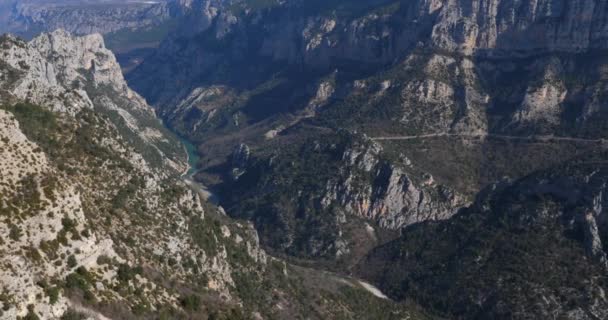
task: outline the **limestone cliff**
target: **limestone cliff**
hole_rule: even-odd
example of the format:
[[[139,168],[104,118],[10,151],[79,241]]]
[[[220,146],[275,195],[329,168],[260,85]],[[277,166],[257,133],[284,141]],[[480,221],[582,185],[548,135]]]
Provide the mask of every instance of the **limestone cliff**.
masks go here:
[[[61,31],[42,35],[28,43],[11,37],[3,38],[0,50],[3,72],[14,76],[0,82],[5,91],[1,111],[0,151],[3,160],[0,164],[2,229],[0,278],[2,318],[10,319],[34,313],[45,319],[58,318],[69,309],[99,318],[108,311],[95,307],[98,301],[125,306],[144,304],[159,312],[156,306],[178,305],[182,294],[164,286],[151,275],[140,271],[143,267],[160,272],[169,268],[174,280],[183,281],[201,271],[205,272],[208,287],[221,295],[231,297],[229,286],[234,285],[226,246],[231,243],[251,254],[251,258],[263,265],[265,258],[249,235],[246,226],[226,226],[221,244],[212,238],[221,235],[207,218],[199,197],[177,178],[185,166],[182,152],[174,138],[163,129],[143,99],[128,89],[112,54],[106,50],[99,35],[76,38]],[[141,290],[139,296],[130,295],[129,288]],[[184,267],[172,268],[174,263],[182,263]],[[170,222],[175,228],[164,228]],[[200,239],[206,236],[210,237],[207,242]]]
[[[344,175],[336,181],[327,181],[326,193],[320,201],[323,207],[328,208],[335,205],[344,208],[345,213],[377,221],[380,227],[390,229],[397,229],[425,221],[449,219],[458,209],[466,204],[466,200],[444,186],[437,184],[430,175],[423,175],[422,179],[413,178],[407,173],[408,163],[407,158],[394,164],[381,158],[381,145],[367,141],[361,144],[356,143],[346,148],[343,158],[342,168]],[[367,183],[356,180],[361,180],[361,175],[371,175],[371,180]]]
[[[442,48],[461,52],[466,54],[481,53],[487,50],[489,55],[535,54],[555,51],[582,52],[591,49],[605,49],[605,40],[607,35],[606,22],[606,3],[602,1],[582,0],[569,1],[551,0],[530,1],[490,0],[457,1],[443,1],[438,23],[433,27],[432,42]]]
[[[368,70],[392,69],[388,80],[396,84],[393,89],[400,89],[404,109],[395,111],[407,127],[411,124],[427,133],[447,130],[477,132],[518,130],[525,131],[533,126],[542,127],[542,133],[571,130],[581,131],[583,123],[591,117],[586,111],[604,114],[604,109],[597,106],[597,91],[601,88],[582,86],[573,77],[576,70],[594,63],[599,65],[591,68],[592,79],[603,79],[603,58],[584,59],[603,49],[605,34],[605,3],[590,0],[572,1],[545,0],[539,1],[486,0],[470,1],[427,0],[390,2],[369,0],[349,5],[311,3],[305,4],[298,1],[272,2],[254,9],[245,1],[230,8],[211,1],[194,1],[189,5],[197,10],[188,11],[183,27],[166,39],[158,52],[130,76],[131,83],[154,103],[162,104],[164,109],[179,105],[195,90],[220,83],[235,87],[254,87],[262,84],[273,70],[287,68],[313,68],[324,76],[337,70],[369,76]],[[240,78],[222,78],[233,69],[242,73]],[[569,106],[584,98],[585,111]],[[250,65],[259,65],[263,71],[248,72]],[[348,92],[347,84],[338,82],[337,86]],[[539,82],[551,82],[550,86],[538,87]],[[518,78],[515,72],[525,72],[524,76]],[[239,54],[244,50],[249,53],[246,57]],[[417,68],[421,64],[427,65],[424,69]],[[374,74],[373,78],[386,75]],[[498,93],[497,87],[505,88]]]

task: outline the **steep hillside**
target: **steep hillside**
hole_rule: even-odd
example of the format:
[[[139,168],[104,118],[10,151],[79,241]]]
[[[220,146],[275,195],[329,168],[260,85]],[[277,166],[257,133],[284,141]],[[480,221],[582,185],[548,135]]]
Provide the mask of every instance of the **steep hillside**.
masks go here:
[[[41,35],[28,43],[8,35],[0,39],[0,211],[0,319],[78,319],[82,318],[105,319],[223,319],[276,318],[280,319],[373,318],[400,319],[404,317],[427,318],[413,307],[374,296],[358,280],[294,266],[268,256],[259,246],[257,234],[249,223],[230,220],[222,211],[202,200],[197,187],[182,182],[182,174],[188,171],[185,150],[175,137],[164,129],[144,100],[128,88],[112,53],[106,49],[100,34],[74,38],[62,31]]]
[[[448,221],[435,223],[425,223],[403,230],[400,238],[376,249],[358,265],[357,272],[378,283],[391,297],[416,301],[451,318],[466,319],[474,318],[493,319],[602,319],[607,317],[607,301],[604,293],[608,286],[606,277],[608,228],[606,217],[606,151],[598,151],[514,182],[502,182],[485,190],[474,204]]]
[[[13,78],[3,80],[3,158],[11,161],[2,161],[2,189],[3,237],[2,297],[3,315],[7,319],[33,312],[45,318],[60,317],[68,308],[97,310],[113,316],[176,308],[185,293],[176,286],[162,285],[160,274],[170,271],[176,281],[185,281],[201,268],[221,293],[231,281],[227,261],[215,259],[216,244],[209,243],[207,249],[190,234],[197,223],[201,233],[214,231],[204,220],[204,211],[196,195],[175,178],[186,168],[181,149],[173,138],[167,134],[143,100],[127,88],[113,55],[103,47],[103,41],[99,35],[73,39],[62,31],[40,36],[29,43],[10,37],[2,38],[1,56],[4,74],[13,74]],[[173,265],[187,261],[191,264],[178,269]],[[13,104],[14,100],[29,102]],[[30,103],[48,106],[43,108]]]

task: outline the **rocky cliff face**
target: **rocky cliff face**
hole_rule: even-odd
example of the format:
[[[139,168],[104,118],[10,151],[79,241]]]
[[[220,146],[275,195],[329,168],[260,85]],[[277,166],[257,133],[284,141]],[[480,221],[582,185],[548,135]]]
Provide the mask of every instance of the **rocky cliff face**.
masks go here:
[[[549,0],[539,1],[482,0],[478,1],[443,1],[438,23],[433,27],[432,42],[439,47],[468,54],[482,53],[486,51],[491,55],[534,54],[557,51],[580,52],[592,49],[604,49],[606,34],[606,3],[586,0],[574,1],[561,1]]]
[[[437,184],[429,174],[423,174],[420,180],[415,182],[407,172],[409,162],[406,157],[394,163],[384,160],[381,155],[382,148],[379,144],[364,140],[362,144],[356,143],[345,148],[342,158],[342,169],[345,175],[336,181],[328,181],[325,190],[325,194],[320,200],[322,207],[326,209],[332,206],[336,206],[344,208],[345,213],[377,221],[381,228],[397,229],[425,221],[449,219],[461,207],[465,205],[466,201],[462,196],[454,194],[449,188]],[[370,178],[370,182],[360,181],[362,175]]]
[[[2,292],[3,318],[9,319],[34,313],[44,318],[58,318],[70,309],[101,318],[96,302],[127,306],[143,303],[168,306],[180,302],[180,294],[159,284],[157,280],[141,271],[142,265],[162,273],[164,259],[180,262],[190,261],[195,269],[207,270],[210,288],[229,296],[228,286],[234,284],[225,248],[210,243],[204,250],[189,233],[196,220],[202,234],[207,226],[199,197],[175,178],[186,167],[179,147],[169,148],[176,141],[164,131],[143,99],[128,89],[113,55],[106,50],[100,35],[74,38],[62,31],[43,35],[28,43],[9,37],[3,38],[0,53],[3,75],[10,74],[11,78],[3,80],[1,148],[3,156],[2,166],[2,198],[0,209],[4,218],[2,225],[2,265],[0,273]],[[194,269],[181,268],[173,273],[176,279],[191,276]],[[175,230],[156,230],[163,220],[177,222]],[[141,297],[131,296],[126,288],[141,288]],[[48,106],[43,109],[31,103]]]
[[[169,37],[157,54],[157,62],[151,61],[149,67],[160,67],[159,72],[168,74],[172,70],[187,68],[189,73],[173,73],[173,77],[155,84],[142,78],[148,71],[145,65],[133,75],[133,83],[139,90],[149,92],[151,101],[166,104],[186,97],[195,88],[173,87],[176,81],[190,85],[201,85],[217,79],[211,79],[218,76],[213,70],[218,64],[225,64],[230,70],[243,67],[258,59],[265,65],[271,61],[290,64],[302,64],[316,68],[333,69],[337,63],[356,62],[378,65],[389,63],[415,45],[419,38],[431,29],[430,18],[436,13],[419,2],[395,5],[386,0],[372,0],[344,5],[337,3],[324,4],[319,1],[304,3],[300,1],[270,2],[258,6],[247,1],[238,1],[230,7],[225,2],[193,1],[191,6],[198,9],[187,12],[181,31]],[[244,73],[240,84],[249,86],[264,79],[257,78],[267,76],[263,69],[261,74]],[[161,87],[165,90],[156,94],[151,94]],[[340,12],[332,11],[340,6]],[[241,52],[249,52],[246,57]],[[195,56],[201,57],[197,59],[189,59]]]
[[[404,122],[423,121],[417,118],[439,118],[440,127],[434,128],[435,119],[419,128],[425,131],[465,130],[472,131],[502,130],[505,126],[524,127],[531,123],[547,125],[550,131],[577,130],[588,115],[568,105],[583,98],[583,105],[595,105],[597,88],[587,87],[581,89],[576,80],[572,84],[573,71],[593,61],[599,64],[592,73],[594,81],[602,80],[603,60],[588,60],[583,57],[602,49],[605,25],[603,4],[592,1],[418,1],[410,2],[368,1],[357,4],[304,4],[294,1],[253,9],[242,3],[244,11],[235,11],[210,2],[197,2],[207,13],[203,15],[193,10],[187,20],[199,20],[199,27],[171,36],[149,64],[150,70],[144,65],[132,77],[132,83],[154,103],[177,105],[197,88],[232,79],[218,78],[217,66],[231,70],[246,70],[247,62],[264,65],[269,61],[290,66],[300,65],[330,72],[341,69],[365,78],[367,68],[394,66],[393,75],[409,71],[411,80],[405,84],[402,77],[389,79],[402,90],[401,99],[405,110],[396,110]],[[255,74],[246,73],[230,86],[257,86],[270,75],[259,71]],[[527,72],[525,77],[517,78],[515,70]],[[243,49],[250,53],[245,57],[239,54]],[[548,83],[552,86],[539,87],[537,83]],[[604,113],[604,109],[595,107],[594,112]],[[159,74],[158,78],[149,77],[153,72]],[[427,110],[428,117],[417,108]],[[505,88],[500,92],[495,91],[498,86]],[[421,62],[425,69],[418,68]]]
[[[10,71],[20,74],[19,79],[14,79],[10,82],[6,81],[4,85],[13,87],[7,87],[6,91],[18,98],[40,104],[56,105],[55,111],[75,113],[85,108],[92,108],[93,104],[83,88],[89,72],[92,77],[92,86],[97,87],[106,85],[129,98],[133,97],[139,108],[146,111],[145,102],[128,88],[117,65],[114,55],[108,50],[104,48],[103,39],[98,35],[87,36],[73,40],[69,34],[61,29],[53,33],[46,34],[27,43],[21,41],[8,35],[3,38],[4,49],[2,53],[5,66]],[[69,105],[77,105],[73,110],[61,109],[63,101],[53,101],[44,99],[56,99],[59,95],[63,96],[78,90],[83,91],[79,101]]]
[[[49,34],[44,34],[27,43],[9,35],[2,38],[2,67],[3,81],[0,86],[3,94],[1,103],[10,103],[14,101],[24,101],[45,106],[54,112],[64,113],[74,116],[82,112],[100,110],[121,121],[116,125],[134,138],[143,141],[141,147],[149,153],[156,154],[155,158],[171,162],[179,151],[177,147],[170,147],[171,142],[164,137],[164,130],[143,98],[128,87],[113,54],[105,48],[103,39],[99,34],[77,38],[73,38],[64,31],[60,30]],[[176,170],[182,170],[184,163],[169,163]]]

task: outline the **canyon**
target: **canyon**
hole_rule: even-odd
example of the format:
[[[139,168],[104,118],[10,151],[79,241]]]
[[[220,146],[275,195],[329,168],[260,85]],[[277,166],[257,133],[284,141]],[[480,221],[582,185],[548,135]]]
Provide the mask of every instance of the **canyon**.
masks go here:
[[[48,182],[39,176],[57,166],[61,186],[91,186],[79,192],[67,191],[57,206],[73,214],[62,219],[20,220],[7,224],[7,234],[32,229],[34,224],[63,224],[63,231],[42,238],[81,233],[88,220],[98,227],[91,236],[72,239],[79,249],[61,253],[87,270],[54,268],[46,287],[25,279],[24,290],[35,295],[55,287],[66,296],[56,314],[74,307],[74,301],[92,294],[101,301],[85,304],[90,312],[108,315],[101,302],[114,290],[112,302],[123,307],[117,317],[134,318],[166,312],[171,317],[223,315],[238,318],[320,318],[375,319],[379,318],[520,319],[606,319],[605,281],[608,228],[605,210],[607,111],[603,98],[606,90],[606,2],[589,0],[420,0],[310,1],[291,0],[182,0],[156,3],[129,3],[124,11],[87,11],[61,6],[28,15],[39,19],[42,30],[66,29],[77,34],[102,33],[73,38],[67,31],[55,31],[28,42],[5,36],[0,53],[0,94],[9,145],[6,157],[30,157],[38,169],[27,173],[45,189]],[[61,119],[57,139],[70,136],[69,124],[76,129],[94,125],[99,140],[78,142],[86,146],[102,145],[119,157],[76,166],[81,160],[58,158],[41,133],[22,131],[23,121],[41,121],[36,112]],[[179,285],[167,285],[158,277],[141,279],[142,273],[121,279],[125,265],[171,276]],[[102,283],[104,287],[62,287],[60,280],[70,277]],[[126,285],[135,290],[147,280],[160,289],[133,296],[122,291]],[[97,249],[114,261],[105,267],[91,263]],[[20,235],[20,247],[41,247],[40,238]],[[143,31],[156,33],[153,46],[132,39]],[[30,261],[33,250],[11,251],[11,257]],[[49,314],[51,306],[31,299],[37,313]],[[108,175],[92,168],[115,161]],[[257,299],[253,293],[261,286],[269,296]],[[18,184],[8,184],[5,193],[24,189]],[[33,182],[15,173],[10,182]],[[26,303],[9,312],[29,313]],[[83,160],[98,158],[85,147]],[[42,263],[56,263],[50,257],[42,256]],[[217,297],[224,302],[210,309]],[[27,170],[18,166],[2,172]],[[132,166],[120,167],[123,157]]]

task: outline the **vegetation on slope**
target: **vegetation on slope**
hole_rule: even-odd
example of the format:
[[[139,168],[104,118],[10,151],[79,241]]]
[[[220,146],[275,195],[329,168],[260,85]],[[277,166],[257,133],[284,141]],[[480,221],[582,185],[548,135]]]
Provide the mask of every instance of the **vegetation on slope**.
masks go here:
[[[586,155],[565,165],[535,174],[514,183],[491,188],[481,195],[476,204],[448,221],[424,223],[404,229],[400,238],[376,249],[359,265],[358,273],[379,284],[393,298],[418,302],[429,309],[449,317],[507,319],[559,317],[581,313],[602,319],[607,301],[597,294],[608,287],[604,263],[596,258],[599,253],[592,254],[589,247],[591,241],[585,216],[591,214],[598,218],[599,235],[602,240],[607,238],[607,226],[596,206],[607,177],[604,153]]]

